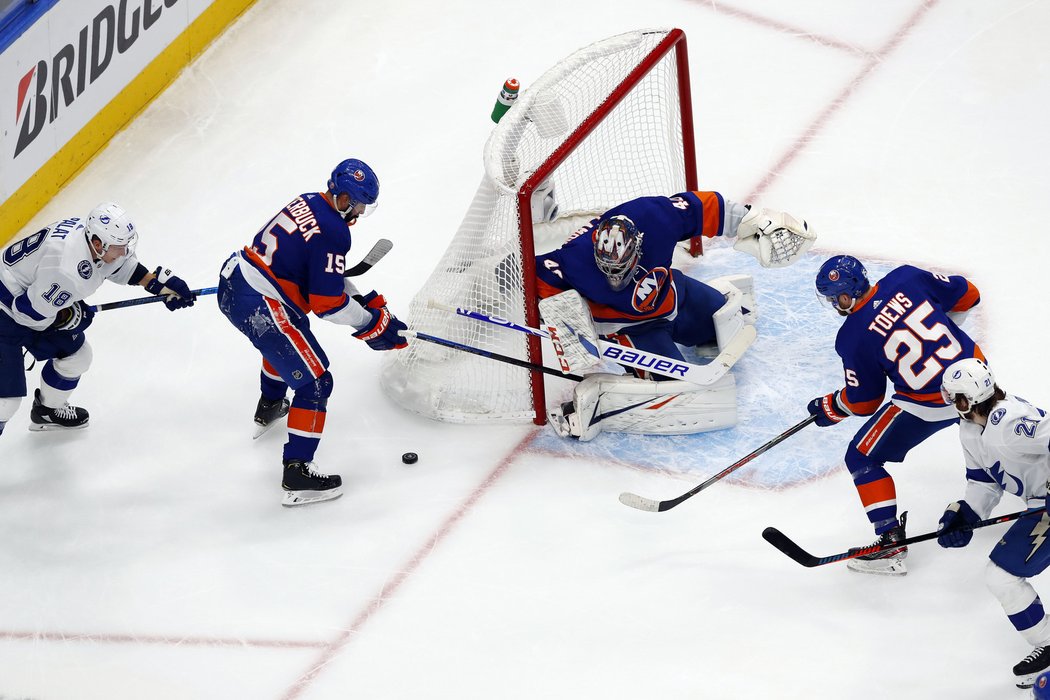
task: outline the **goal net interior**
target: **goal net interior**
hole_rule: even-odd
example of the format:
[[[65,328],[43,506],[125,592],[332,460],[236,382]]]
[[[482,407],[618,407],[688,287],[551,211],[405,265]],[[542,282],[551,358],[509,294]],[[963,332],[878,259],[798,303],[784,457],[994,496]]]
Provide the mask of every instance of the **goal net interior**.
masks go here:
[[[539,339],[517,331],[458,315],[438,306],[465,308],[537,328],[534,255],[557,248],[574,229],[619,203],[644,195],[665,195],[696,188],[685,35],[680,29],[633,31],[596,42],[563,59],[522,92],[491,133],[484,148],[484,175],[468,210],[442,258],[409,305],[409,328],[490,354],[494,353],[540,364],[543,356]],[[545,421],[543,374],[487,357],[416,339],[406,349],[387,354],[380,377],[384,391],[406,409],[434,419],[457,422]]]

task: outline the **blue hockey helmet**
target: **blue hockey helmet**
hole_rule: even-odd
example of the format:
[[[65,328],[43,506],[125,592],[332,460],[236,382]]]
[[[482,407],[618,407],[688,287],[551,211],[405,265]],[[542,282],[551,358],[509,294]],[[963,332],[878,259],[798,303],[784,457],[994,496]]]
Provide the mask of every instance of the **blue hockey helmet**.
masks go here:
[[[370,215],[377,205],[379,190],[379,181],[373,170],[361,160],[352,158],[340,162],[334,169],[328,182],[328,190],[337,209],[347,222],[351,223],[358,218]],[[347,194],[349,202],[345,209],[340,209],[336,203],[341,194]]]
[[[633,221],[625,216],[613,216],[602,221],[593,234],[594,256],[598,268],[606,276],[609,286],[616,291],[624,289],[631,280],[634,270],[641,255],[641,246],[644,235],[639,231]]]
[[[1035,700],[1050,700],[1050,672],[1042,672],[1036,679],[1032,687],[1032,695]]]
[[[863,296],[871,287],[866,270],[859,260],[851,256],[844,255],[831,258],[824,262],[817,273],[815,283],[818,296],[840,312],[847,312],[852,309],[855,301]],[[851,300],[848,305],[844,306],[840,303],[842,294],[847,296]]]

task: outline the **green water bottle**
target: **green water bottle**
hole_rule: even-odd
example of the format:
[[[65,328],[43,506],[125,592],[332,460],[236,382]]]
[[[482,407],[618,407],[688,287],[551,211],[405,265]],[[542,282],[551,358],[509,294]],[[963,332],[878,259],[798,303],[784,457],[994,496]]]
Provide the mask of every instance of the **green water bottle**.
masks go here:
[[[505,82],[492,111],[491,118],[497,124],[513,104],[518,95],[519,89],[519,83],[517,79],[513,78],[508,78]]]

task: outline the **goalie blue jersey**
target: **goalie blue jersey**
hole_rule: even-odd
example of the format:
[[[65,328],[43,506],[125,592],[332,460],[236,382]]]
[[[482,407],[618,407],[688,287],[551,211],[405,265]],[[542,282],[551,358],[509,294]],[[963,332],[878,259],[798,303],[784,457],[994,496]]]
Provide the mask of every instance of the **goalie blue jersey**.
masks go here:
[[[908,265],[894,269],[872,286],[868,293],[857,301],[857,308],[845,318],[836,339],[836,351],[842,359],[845,376],[845,388],[839,399],[856,415],[870,415],[878,409],[884,399],[887,378],[893,386],[893,399],[921,406],[941,408],[945,406],[939,391],[944,368],[958,360],[973,357],[984,358],[979,348],[947,313],[967,311],[980,302],[979,290],[964,277],[936,274]]]
[[[657,196],[637,198],[614,207],[571,235],[561,248],[536,258],[538,296],[545,298],[573,288],[586,299],[595,322],[603,333],[657,320],[672,321],[677,314],[678,297],[671,270],[673,252],[676,244],[699,235],[712,237],[724,234],[726,204],[718,192],[684,192],[671,197]],[[604,274],[595,265],[593,236],[601,220],[618,215],[630,218],[642,234],[641,255],[630,283],[620,291],[612,290]]]

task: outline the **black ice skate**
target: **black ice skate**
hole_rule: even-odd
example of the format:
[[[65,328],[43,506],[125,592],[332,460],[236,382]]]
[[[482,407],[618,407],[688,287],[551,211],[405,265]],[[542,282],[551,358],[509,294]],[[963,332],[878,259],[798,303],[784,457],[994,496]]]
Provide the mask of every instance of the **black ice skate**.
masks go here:
[[[87,427],[89,420],[89,414],[87,410],[64,403],[61,407],[53,409],[43,405],[41,401],[40,390],[36,389],[30,416],[31,422],[28,429],[36,431],[81,429]]]
[[[888,549],[871,554],[861,556],[848,560],[847,566],[850,570],[862,573],[871,573],[885,575],[904,575],[908,572],[903,561],[907,555],[907,546]],[[879,545],[891,544],[906,539],[905,528],[907,512],[900,514],[898,525],[880,536],[874,544]]]
[[[314,463],[301,460],[284,460],[284,474],[282,486],[285,493],[283,501],[283,506],[293,506],[334,499],[342,495],[342,483],[340,475],[328,475],[318,472]]]
[[[290,405],[289,401],[285,398],[274,400],[268,400],[264,397],[261,397],[257,405],[254,419],[255,425],[255,431],[253,435],[253,439],[257,439],[271,428],[275,422],[284,417],[288,414]]]
[[[1024,659],[1013,667],[1016,684],[1018,688],[1031,688],[1039,675],[1050,668],[1050,646],[1038,646]]]

